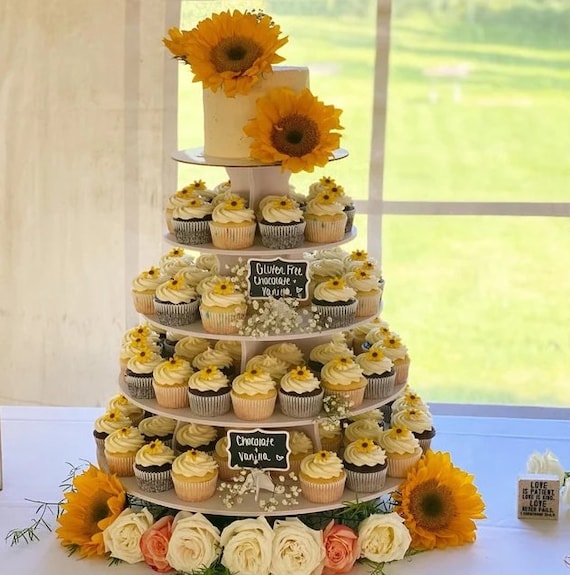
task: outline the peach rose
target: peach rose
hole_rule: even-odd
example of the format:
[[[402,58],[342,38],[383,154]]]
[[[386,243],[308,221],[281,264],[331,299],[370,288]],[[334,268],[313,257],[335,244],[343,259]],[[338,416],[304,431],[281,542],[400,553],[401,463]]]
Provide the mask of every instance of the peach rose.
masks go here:
[[[349,572],[359,557],[360,553],[357,534],[350,527],[340,524],[336,524],[332,519],[323,532],[323,541],[326,553],[324,566],[323,575],[331,575]]]
[[[149,565],[153,570],[162,573],[169,572],[172,568],[166,558],[169,543],[172,533],[173,516],[165,516],[159,520],[146,531],[143,534],[140,541],[140,546],[145,563]]]

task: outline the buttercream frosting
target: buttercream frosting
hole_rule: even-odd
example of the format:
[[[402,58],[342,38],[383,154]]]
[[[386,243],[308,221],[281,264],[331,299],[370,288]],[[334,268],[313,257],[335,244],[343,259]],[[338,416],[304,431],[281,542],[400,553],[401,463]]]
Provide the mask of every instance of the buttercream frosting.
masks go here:
[[[318,452],[308,455],[301,461],[300,468],[301,473],[311,479],[331,479],[339,477],[343,474],[343,465],[341,459],[334,453],[330,451],[320,450]]]

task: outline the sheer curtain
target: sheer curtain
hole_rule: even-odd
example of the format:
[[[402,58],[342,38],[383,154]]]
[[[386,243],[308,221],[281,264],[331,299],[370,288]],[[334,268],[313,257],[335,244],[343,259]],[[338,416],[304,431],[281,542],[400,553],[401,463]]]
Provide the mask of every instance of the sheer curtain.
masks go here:
[[[124,330],[139,321],[131,306],[129,286],[136,273],[156,262],[163,252],[161,211],[164,196],[176,187],[176,166],[169,156],[176,147],[177,66],[172,63],[160,40],[168,28],[179,23],[180,0],[19,0],[0,3],[1,43],[0,120],[3,134],[0,158],[1,205],[0,302],[2,374],[0,381],[0,404],[99,405],[117,390],[119,340]]]

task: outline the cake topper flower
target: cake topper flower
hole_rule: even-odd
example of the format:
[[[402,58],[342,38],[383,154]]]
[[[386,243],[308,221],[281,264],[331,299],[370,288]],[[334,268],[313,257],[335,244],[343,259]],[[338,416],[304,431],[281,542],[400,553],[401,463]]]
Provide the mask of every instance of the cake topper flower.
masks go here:
[[[341,110],[319,101],[307,88],[298,93],[288,88],[276,88],[257,100],[256,109],[256,117],[246,124],[243,131],[253,140],[250,146],[250,153],[252,157],[264,163],[272,163],[281,162],[283,170],[287,169],[293,172],[307,171],[312,172],[315,166],[325,166],[332,152],[340,146],[340,134],[334,130],[343,129],[340,123]]]
[[[163,42],[176,58],[190,65],[194,82],[202,82],[204,88],[217,92],[221,87],[226,96],[233,97],[239,94],[247,94],[263,75],[272,73],[271,65],[281,62],[285,59],[276,54],[277,50],[287,43],[288,37],[280,37],[280,27],[274,24],[270,16],[260,13],[233,11],[227,10],[200,21],[196,27],[189,31],[171,27],[168,38],[164,38]]]

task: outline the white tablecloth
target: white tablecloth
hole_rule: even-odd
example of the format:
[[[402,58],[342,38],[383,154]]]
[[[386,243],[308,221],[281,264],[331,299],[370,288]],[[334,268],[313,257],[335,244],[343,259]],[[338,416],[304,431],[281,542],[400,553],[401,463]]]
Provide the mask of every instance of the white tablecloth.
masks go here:
[[[479,521],[478,538],[474,544],[455,549],[422,553],[390,565],[386,570],[386,575],[570,575],[570,569],[564,565],[564,556],[570,556],[570,511],[563,507],[559,521],[532,520],[520,521],[516,515],[516,488],[518,475],[523,473],[530,452],[551,449],[570,470],[570,421],[474,417],[440,416],[436,419],[437,434],[433,444],[434,449],[450,451],[455,464],[475,475],[477,484],[487,504],[487,520]],[[84,460],[95,462],[95,451],[91,433],[94,419],[103,410],[87,408],[61,408],[5,407],[0,410],[4,464],[4,490],[0,492],[0,532],[2,539],[11,528],[27,526],[34,516],[35,504],[25,500],[58,501],[61,497],[60,483],[68,474],[69,468],[66,462],[77,464]],[[107,567],[105,560],[78,560],[68,557],[51,533],[44,531],[39,542],[12,547],[0,540],[0,575],[67,575],[103,573],[110,569],[111,575],[148,575],[153,572],[144,565]]]

